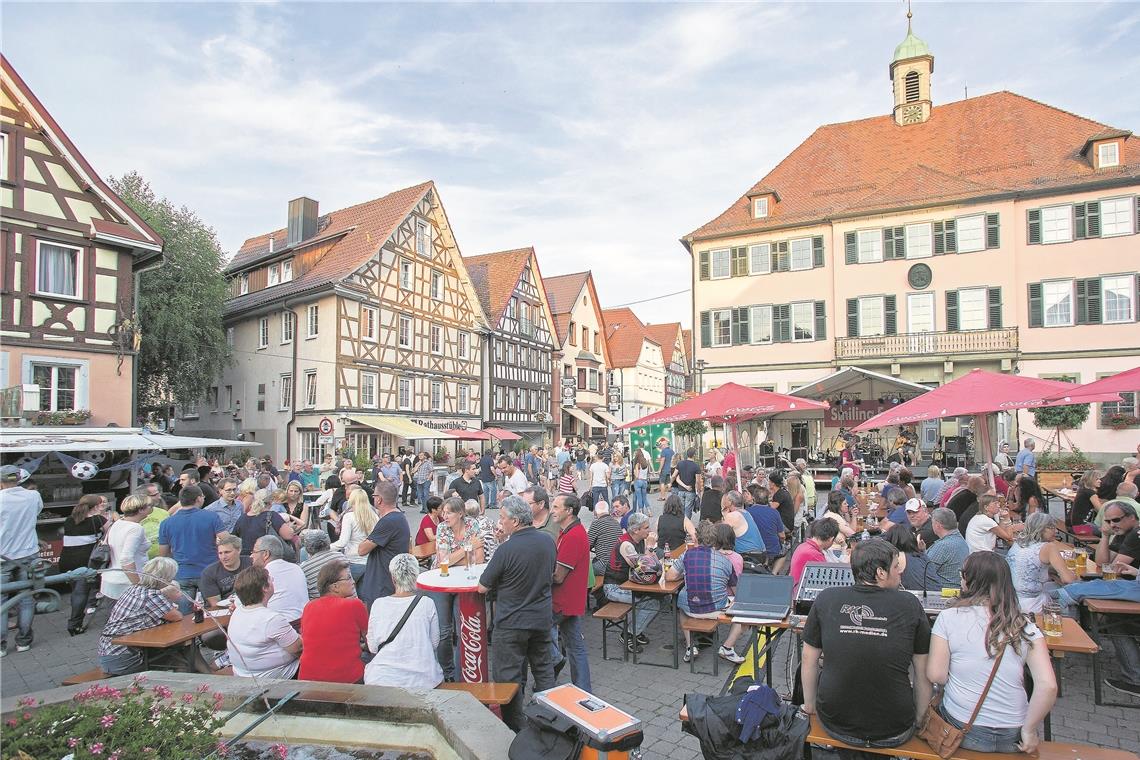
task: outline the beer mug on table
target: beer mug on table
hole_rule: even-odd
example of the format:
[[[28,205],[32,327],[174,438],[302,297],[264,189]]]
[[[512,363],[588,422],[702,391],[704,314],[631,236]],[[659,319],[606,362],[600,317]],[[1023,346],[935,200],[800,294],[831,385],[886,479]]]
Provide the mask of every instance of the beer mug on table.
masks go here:
[[[1043,631],[1046,636],[1053,637],[1060,637],[1062,634],[1062,611],[1060,605],[1055,603],[1049,603],[1044,608],[1042,612]]]
[[[1105,580],[1118,580],[1118,572],[1115,563],[1109,562],[1101,565],[1102,578]]]

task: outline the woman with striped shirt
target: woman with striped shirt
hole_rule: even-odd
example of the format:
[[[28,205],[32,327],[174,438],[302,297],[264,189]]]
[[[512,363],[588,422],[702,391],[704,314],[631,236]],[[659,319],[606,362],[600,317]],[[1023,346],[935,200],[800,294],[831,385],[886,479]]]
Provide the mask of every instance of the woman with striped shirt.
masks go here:
[[[571,468],[571,463],[568,461],[562,465],[558,482],[558,492],[561,494],[576,494],[576,478]]]

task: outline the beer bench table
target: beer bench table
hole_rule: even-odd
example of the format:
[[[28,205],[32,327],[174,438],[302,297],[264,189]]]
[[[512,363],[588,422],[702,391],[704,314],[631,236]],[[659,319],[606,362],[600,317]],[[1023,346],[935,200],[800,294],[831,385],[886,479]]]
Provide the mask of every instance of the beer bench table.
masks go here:
[[[1112,615],[1120,615],[1132,617],[1140,617],[1140,603],[1120,600],[1104,599],[1084,599],[1083,604],[1091,615],[1094,634],[1108,636],[1115,635],[1108,632],[1104,623],[1107,616]],[[1098,706],[1112,706],[1136,709],[1140,707],[1137,703],[1114,702],[1103,702],[1101,670],[1098,657],[1093,655],[1094,704]]]
[[[680,662],[679,651],[679,613],[676,596],[684,585],[683,579],[675,581],[667,581],[651,584],[641,584],[630,581],[621,584],[620,588],[630,592],[633,603],[629,615],[635,616],[640,596],[643,604],[646,596],[669,597],[672,608],[673,661],[672,668],[678,671]],[[638,665],[638,654],[635,646],[633,653],[633,663]],[[626,631],[630,633],[633,629],[632,618],[627,625]],[[666,667],[655,663],[645,663],[645,664]]]
[[[1058,688],[1057,698],[1062,697],[1062,674],[1060,666],[1060,661],[1066,653],[1078,653],[1091,655],[1095,661],[1099,647],[1077,621],[1065,616],[1062,620],[1062,636],[1045,636],[1046,644],[1050,653]],[[1046,741],[1051,740],[1051,713],[1047,713],[1044,720],[1044,737]],[[1042,615],[1038,614],[1035,619],[1038,628],[1044,632]]]
[[[190,615],[185,616],[178,622],[170,622],[117,637],[111,641],[115,644],[141,649],[144,670],[151,670],[151,656],[164,650],[183,645],[193,641],[198,637],[217,630],[219,625],[225,630],[231,616],[227,613],[214,618],[208,617],[201,623],[195,623]],[[190,671],[194,670],[193,652],[191,648],[185,648],[186,665]]]

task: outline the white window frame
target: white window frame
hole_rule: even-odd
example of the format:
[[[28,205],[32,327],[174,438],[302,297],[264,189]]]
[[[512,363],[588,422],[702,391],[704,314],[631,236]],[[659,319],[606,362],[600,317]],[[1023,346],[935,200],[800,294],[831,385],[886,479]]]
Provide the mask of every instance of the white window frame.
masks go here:
[[[1075,293],[1075,281],[1070,279],[1042,281],[1042,327],[1066,327],[1075,325],[1076,300]],[[1066,292],[1055,300],[1054,305],[1058,305],[1067,297],[1069,302],[1068,317],[1067,321],[1050,323],[1049,316],[1050,303],[1049,302],[1051,289],[1055,293]]]
[[[1041,208],[1041,238],[1042,244],[1053,244],[1070,242],[1074,239],[1073,220],[1073,204],[1063,204]]]
[[[749,327],[751,343],[755,345],[765,345],[773,343],[773,307],[770,305],[755,305],[750,307],[749,314]],[[760,332],[757,328],[758,324],[763,325],[765,320],[766,314],[767,331],[768,337],[766,340],[758,339]]]
[[[814,301],[803,301],[790,304],[789,314],[790,322],[790,335],[792,342],[809,342],[815,340],[814,333],[815,324]],[[809,317],[807,321],[810,328],[810,333],[809,337],[801,338],[797,338],[795,333],[796,315],[797,308],[806,308],[808,312]]]
[[[457,402],[458,404],[457,413],[462,414],[470,414],[470,409],[471,387],[464,383],[460,383],[457,388]]]
[[[518,306],[517,298],[512,296],[508,301],[506,307],[506,317],[513,319],[517,318]]]
[[[267,349],[269,344],[269,317],[260,317],[258,325],[258,350]]]
[[[430,410],[433,412],[443,412],[443,381],[433,380],[430,386],[430,398],[429,396]]]
[[[35,285],[37,294],[68,300],[83,300],[84,264],[84,248],[48,240],[37,240],[36,261],[36,272]],[[75,276],[74,293],[60,293],[40,288],[41,280],[41,272],[43,268],[42,256],[44,246],[48,246],[73,251],[75,255]]]
[[[239,295],[244,295],[249,293],[250,277],[248,273],[242,273],[239,278]]]
[[[749,256],[749,275],[769,274],[771,271],[771,243],[761,243],[748,246]],[[758,262],[762,262],[760,266],[756,266]]]
[[[802,271],[811,269],[813,262],[813,249],[812,238],[809,237],[805,238],[800,238],[789,241],[789,267],[790,271]],[[798,246],[802,249],[798,252],[802,256],[806,251],[806,263],[801,261],[801,265],[797,266],[796,258],[797,254],[796,247]]]
[[[1134,234],[1134,226],[1136,202],[1135,196],[1127,196],[1104,199],[1099,202],[1101,229],[1101,237],[1113,237]],[[1106,204],[1118,205],[1122,208],[1115,208],[1110,212],[1106,212]],[[1109,231],[1109,220],[1108,213],[1112,213],[1114,218],[1112,222],[1113,230]],[[1122,216],[1123,224],[1118,221]]]
[[[292,343],[295,337],[295,319],[294,314],[291,310],[287,310],[282,313],[281,320],[281,344],[287,344]]]
[[[973,287],[958,289],[958,313],[959,331],[981,330],[988,329],[988,292],[986,287]],[[975,326],[967,326],[965,318],[967,314],[966,305],[967,296],[971,300],[976,299],[978,305],[977,312],[980,316],[980,322]]]
[[[320,462],[323,458],[323,449],[319,442],[319,431],[298,431],[299,444],[298,449],[301,459],[308,459],[314,462]]]
[[[281,280],[281,274],[279,264],[273,264],[268,267],[268,286],[272,287],[280,284]]]
[[[72,364],[52,362],[37,362],[32,364],[33,382],[35,378],[35,369],[40,368],[49,370],[50,379],[46,387],[42,384],[37,383],[39,390],[39,400],[41,402],[46,392],[49,402],[48,409],[39,409],[46,412],[73,411],[81,408],[78,402],[80,378],[80,368]],[[73,374],[73,387],[69,389],[61,389],[60,384],[60,374],[65,371]],[[60,402],[60,393],[65,390],[70,391],[73,395],[71,406],[62,406]]]
[[[443,327],[434,323],[430,325],[429,336],[429,349],[431,354],[436,355],[443,355],[443,349],[444,340],[443,331]]]
[[[291,373],[288,373],[280,375],[279,392],[279,411],[287,411],[291,410],[293,401],[293,377]]]
[[[235,327],[226,327],[226,342],[228,347],[233,348],[235,344]]]
[[[361,339],[371,342],[378,342],[378,332],[379,312],[377,308],[362,305],[360,318],[361,322]]]
[[[306,370],[304,374],[305,385],[304,387],[305,393],[304,408],[315,408],[317,404],[317,370]]]
[[[442,273],[432,269],[430,277],[430,295],[433,300],[440,301],[444,300],[444,277]]]
[[[398,279],[400,288],[404,290],[409,290],[413,289],[414,279],[414,266],[411,260],[401,257],[399,261]]]
[[[76,380],[74,409],[89,409],[90,400],[89,387],[90,372],[88,360],[74,360],[57,356],[35,355],[26,354],[21,357],[21,370],[22,384],[35,384],[33,365],[65,366],[76,369]],[[57,406],[57,400],[53,398],[52,407]],[[59,411],[54,408],[50,411]]]
[[[7,134],[0,132],[0,180],[8,180],[8,151]]]
[[[716,309],[710,311],[711,347],[723,347],[732,345],[731,327],[732,321],[732,309]],[[728,335],[727,340],[723,341],[718,340],[718,318],[723,317],[728,326]]]
[[[1123,274],[1105,276],[1101,278],[1102,304],[1102,324],[1113,324],[1130,323],[1136,321],[1136,311],[1137,307],[1135,294],[1135,274]],[[1107,292],[1108,288],[1107,283],[1113,280],[1122,281],[1124,285],[1123,290],[1128,302],[1128,312],[1124,317],[1111,319],[1109,317]]]
[[[318,337],[319,333],[319,304],[309,304],[306,311],[307,331],[306,339],[313,339]]]
[[[401,314],[398,316],[397,331],[397,337],[398,347],[406,349],[411,349],[414,341],[414,328],[412,316]]]
[[[871,230],[857,230],[857,263],[862,264],[883,262],[883,234],[881,228]]]
[[[1113,141],[1100,144],[1097,147],[1097,164],[1098,168],[1107,168],[1119,166],[1120,162],[1120,146],[1119,142]],[[1111,149],[1111,159],[1108,158],[1109,149]]]
[[[457,354],[459,359],[468,359],[470,354],[469,348],[470,336],[466,331],[460,331],[458,335],[458,341]]]
[[[905,252],[907,259],[919,259],[933,257],[933,231],[931,222],[910,224],[904,226]]]
[[[286,260],[281,263],[281,274],[280,281],[283,283],[292,281],[292,260]]]
[[[714,249],[709,252],[710,264],[710,279],[713,280],[727,279],[731,277],[731,249],[725,248],[723,249]],[[718,257],[723,256],[723,274],[717,274],[718,266]]]
[[[759,198],[755,198],[753,204],[754,218],[766,218],[769,214],[769,200],[766,196]]]
[[[985,213],[980,213],[955,218],[956,252],[961,253],[975,252],[985,250],[986,244],[986,226]],[[976,223],[976,231],[972,228]]]
[[[885,335],[885,300],[883,296],[866,296],[857,298],[857,307],[859,323],[859,337],[872,337]],[[876,306],[878,310],[877,325],[870,325],[870,317],[866,312]]]
[[[400,410],[410,410],[412,407],[412,382],[411,378],[401,377],[397,381],[397,405]]]
[[[417,219],[415,225],[415,246],[417,254],[426,258],[431,258],[431,243],[432,239],[430,223],[423,219]]]
[[[361,372],[360,395],[361,406],[365,408],[378,408],[378,391],[379,377],[377,373],[371,372]],[[371,394],[371,400],[366,397],[370,388]]]

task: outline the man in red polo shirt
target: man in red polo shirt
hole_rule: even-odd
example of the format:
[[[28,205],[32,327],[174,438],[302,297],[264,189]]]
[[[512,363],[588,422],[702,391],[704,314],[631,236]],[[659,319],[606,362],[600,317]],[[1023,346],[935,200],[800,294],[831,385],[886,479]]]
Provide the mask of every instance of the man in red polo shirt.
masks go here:
[[[555,656],[557,675],[565,661],[569,660],[572,683],[586,692],[591,692],[591,680],[585,642],[581,627],[581,620],[585,613],[590,560],[590,550],[587,532],[578,518],[580,503],[578,497],[572,494],[560,494],[553,500],[550,519],[558,524],[560,530],[557,541],[557,551],[552,590],[553,625],[552,638],[556,645],[561,634],[563,657]]]

